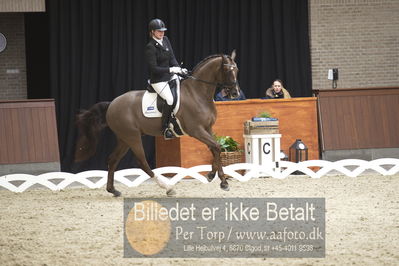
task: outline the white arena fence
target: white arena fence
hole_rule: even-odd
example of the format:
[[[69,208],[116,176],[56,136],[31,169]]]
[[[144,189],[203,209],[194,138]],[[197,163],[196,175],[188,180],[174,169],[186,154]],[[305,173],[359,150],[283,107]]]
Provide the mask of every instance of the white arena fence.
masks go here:
[[[332,171],[336,171],[349,177],[356,177],[368,170],[373,170],[382,175],[393,175],[399,172],[399,159],[389,158],[383,158],[370,161],[355,159],[347,159],[334,162],[319,160],[310,160],[297,163],[286,161],[280,161],[277,166],[275,162],[258,165],[246,163],[233,164],[225,167],[223,167],[224,173],[241,182],[245,182],[251,179],[266,176],[279,179],[283,179],[298,171],[312,178],[320,178]],[[38,175],[20,174],[15,174],[5,175],[0,177],[0,188],[2,187],[13,192],[23,192],[35,185],[41,185],[55,191],[61,190],[76,182],[93,189],[99,188],[105,186],[107,179],[107,171],[99,170],[92,170],[75,174],[64,172],[52,172]],[[203,183],[208,183],[207,178],[200,172],[209,172],[211,169],[211,165],[201,165],[189,168],[173,167],[165,167],[154,169],[154,173],[163,181],[168,185],[174,185],[186,177],[194,178]],[[120,170],[115,172],[115,181],[119,182],[129,187],[134,187],[138,186],[150,178],[145,172],[137,168]],[[171,178],[165,177],[164,174],[170,174],[175,175]],[[96,178],[96,182],[91,182],[91,179]],[[217,174],[212,182],[218,179]],[[59,180],[56,183],[50,180]],[[12,183],[20,183],[18,186]],[[317,169],[315,172],[310,168]],[[130,177],[135,177],[132,181]],[[238,172],[243,172],[243,175]]]

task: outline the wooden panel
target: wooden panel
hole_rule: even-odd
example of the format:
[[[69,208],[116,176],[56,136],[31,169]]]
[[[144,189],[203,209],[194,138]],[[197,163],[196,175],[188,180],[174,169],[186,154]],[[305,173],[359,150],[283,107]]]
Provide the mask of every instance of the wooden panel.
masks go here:
[[[342,150],[359,149],[382,148],[395,148],[399,147],[399,139],[398,135],[399,129],[399,88],[393,87],[391,88],[376,88],[354,89],[319,90],[315,91],[318,96],[319,104],[320,127],[322,143],[322,150]]]
[[[163,166],[180,166],[180,164],[176,163],[180,160],[181,156],[181,151],[180,147],[181,143],[179,139],[173,139],[166,141],[165,141],[160,137],[156,137],[156,161],[163,161]],[[168,148],[168,146],[173,147],[173,150]]]
[[[256,99],[241,101],[216,102],[216,106],[218,114],[216,123],[213,128],[214,132],[218,135],[229,135],[238,141],[242,150],[244,141],[243,136],[243,123],[249,119],[263,111],[267,111],[279,119],[279,128],[282,135],[281,142],[281,148],[287,155],[290,146],[294,143],[297,138],[302,139],[309,149],[309,159],[319,159],[318,135],[317,124],[316,97],[309,97],[307,98],[279,99],[280,100],[264,100]],[[169,157],[157,156],[157,167],[169,166],[172,160],[174,165],[185,167],[190,167],[203,164],[209,164],[212,158],[211,153],[205,145],[198,141],[190,137],[185,136],[180,138],[175,142],[165,141],[160,137],[157,138],[157,154],[161,151],[168,150]],[[179,146],[175,145],[179,142]]]
[[[0,3],[0,12],[44,12],[45,10],[45,0],[1,0]]]
[[[35,162],[59,162],[58,136],[56,124],[54,100],[46,100],[0,101],[0,164],[32,163]]]

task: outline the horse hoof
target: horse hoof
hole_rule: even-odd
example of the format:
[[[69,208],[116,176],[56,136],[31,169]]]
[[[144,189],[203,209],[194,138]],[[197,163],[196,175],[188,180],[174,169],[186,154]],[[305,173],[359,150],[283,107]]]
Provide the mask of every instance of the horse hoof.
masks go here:
[[[118,197],[121,195],[121,191],[120,193],[119,191],[114,189],[110,190],[107,189],[108,192],[113,194],[114,197]]]
[[[166,192],[167,196],[172,197],[170,196],[175,196],[176,194],[176,193],[174,189],[171,189]]]
[[[222,189],[226,191],[229,191],[230,189],[228,184],[222,184],[220,185],[221,189]]]
[[[208,182],[212,182],[213,178],[214,180],[215,174],[209,173],[208,172],[207,177]]]
[[[121,196],[121,192],[117,191],[116,189],[113,193],[114,197],[118,197]]]

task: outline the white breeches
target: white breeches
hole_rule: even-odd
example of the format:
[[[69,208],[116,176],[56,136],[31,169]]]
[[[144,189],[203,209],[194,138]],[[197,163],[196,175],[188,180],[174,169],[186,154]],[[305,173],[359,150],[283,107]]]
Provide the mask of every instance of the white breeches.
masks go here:
[[[170,88],[168,82],[159,82],[157,83],[152,83],[151,85],[158,94],[166,101],[168,105],[172,105],[173,103],[173,96]],[[179,80],[177,76],[178,75],[173,75],[172,79],[176,79],[177,85],[178,87],[179,85]]]

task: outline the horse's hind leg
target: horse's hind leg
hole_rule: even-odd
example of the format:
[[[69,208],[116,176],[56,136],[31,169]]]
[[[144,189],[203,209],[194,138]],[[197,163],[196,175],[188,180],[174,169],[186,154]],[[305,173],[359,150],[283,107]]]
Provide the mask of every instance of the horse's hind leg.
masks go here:
[[[164,183],[156,177],[154,173],[151,169],[147,162],[143,146],[140,132],[136,133],[138,134],[134,134],[130,136],[129,135],[129,140],[126,140],[126,141],[131,149],[137,160],[139,164],[141,169],[148,174],[151,178],[155,178],[155,180],[158,184],[160,186],[165,189],[168,196],[176,195],[175,194],[175,190],[174,192],[173,188]]]
[[[114,184],[114,173],[120,161],[126,153],[127,152],[129,147],[123,141],[118,138],[117,140],[118,142],[116,147],[109,157],[108,158],[108,174],[107,185],[106,190],[111,193],[116,197],[120,196],[121,193],[115,189]]]

